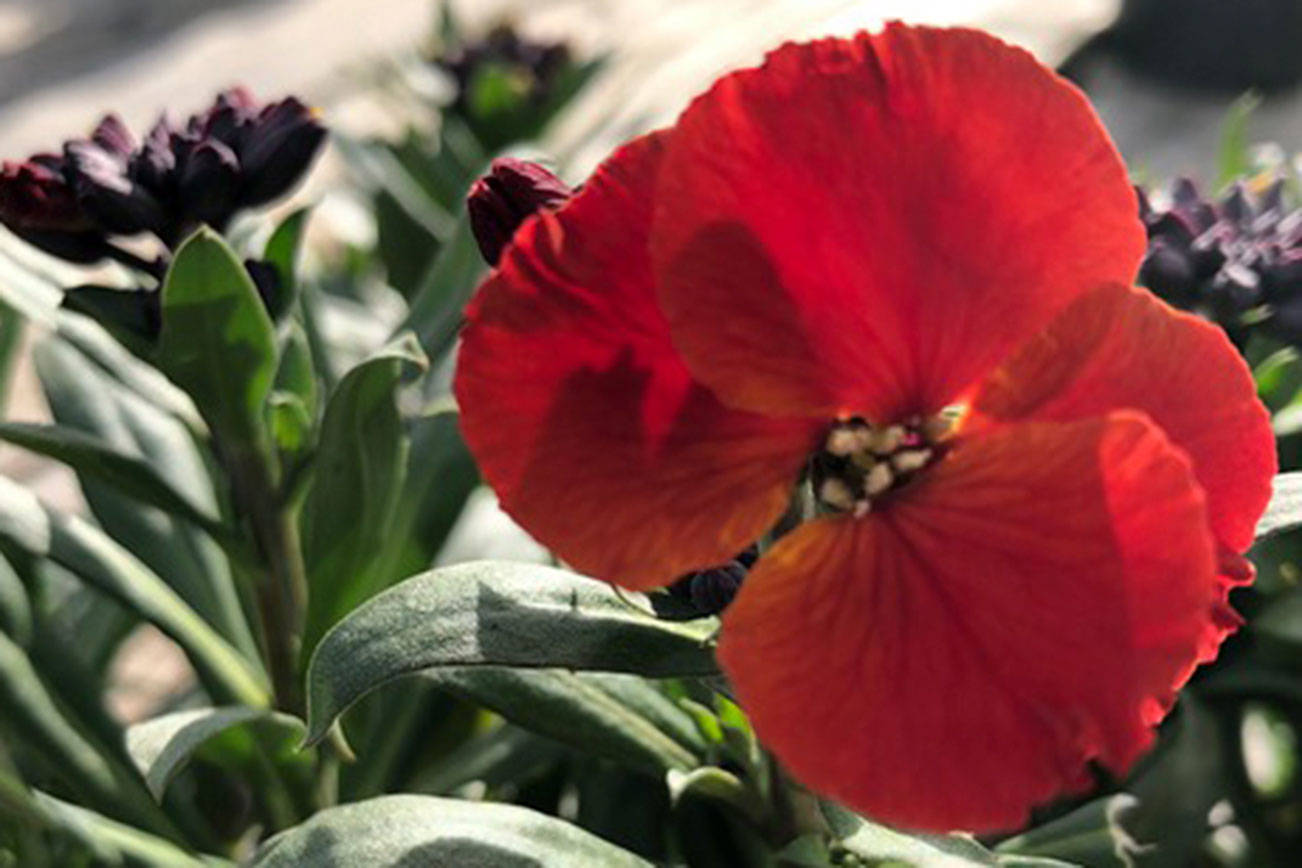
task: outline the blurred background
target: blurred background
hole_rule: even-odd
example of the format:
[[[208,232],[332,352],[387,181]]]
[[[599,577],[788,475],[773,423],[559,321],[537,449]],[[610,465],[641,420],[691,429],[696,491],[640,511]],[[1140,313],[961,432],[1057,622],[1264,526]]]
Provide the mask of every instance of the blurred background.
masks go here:
[[[495,141],[492,128],[477,129],[471,167],[506,147],[544,158],[575,184],[617,143],[671,119],[723,70],[753,63],[780,41],[879,27],[887,19],[981,27],[1027,48],[1085,88],[1140,182],[1161,186],[1183,174],[1199,180],[1207,194],[1258,159],[1291,170],[1302,141],[1302,0],[758,0],[314,0],[0,0],[0,158],[17,160],[85,133],[109,110],[143,131],[164,108],[181,117],[202,108],[222,88],[241,83],[266,100],[294,93],[319,108],[334,136],[329,150],[283,213],[302,203],[314,204],[310,242],[328,274],[341,274],[361,286],[370,273],[358,250],[379,261],[379,291],[325,288],[345,333],[329,336],[363,353],[384,341],[412,298],[434,248],[458,243],[439,227],[454,222],[465,177],[439,191],[439,178],[422,175],[423,157],[457,151],[437,110],[457,94],[457,65],[433,62],[454,53],[439,6],[445,4],[465,43],[481,40],[506,23],[531,46],[561,46],[584,76],[581,87],[539,116],[537,127]],[[1193,793],[1200,784],[1232,775],[1206,766],[1206,725],[1243,742],[1237,772],[1266,805],[1260,817],[1242,818],[1286,852],[1302,838],[1302,796],[1297,778],[1294,721],[1302,721],[1302,694],[1293,679],[1264,706],[1225,701],[1223,717],[1200,717],[1198,698],[1186,701],[1185,736],[1144,794],[1157,799],[1187,799],[1213,832],[1218,864],[1234,865],[1246,849],[1220,790]],[[1295,538],[1260,553],[1263,576],[1253,599],[1236,599],[1251,617],[1275,605],[1276,617],[1253,620],[1263,637],[1275,629],[1290,667],[1302,646],[1301,545]],[[116,714],[137,719],[189,674],[175,647],[142,630],[116,659]],[[1302,462],[1302,365],[1296,345],[1257,359],[1259,383],[1269,383],[1288,467]],[[67,469],[0,444],[0,474],[14,478],[56,506],[85,512],[76,478]],[[452,536],[444,557],[509,556],[532,544],[490,511]],[[0,381],[0,404],[5,419],[48,422],[50,414],[23,349],[7,383]],[[1229,680],[1260,647],[1232,646],[1206,699],[1249,682]],[[0,255],[31,264],[34,254],[0,230]],[[423,185],[431,201],[407,196]],[[546,78],[536,57],[529,72]]]

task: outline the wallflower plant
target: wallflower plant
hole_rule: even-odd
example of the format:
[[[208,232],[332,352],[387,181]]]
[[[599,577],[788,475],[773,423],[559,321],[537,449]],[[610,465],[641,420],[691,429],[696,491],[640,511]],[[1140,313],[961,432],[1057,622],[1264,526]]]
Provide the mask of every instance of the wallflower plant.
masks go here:
[[[236,88],[180,124],[164,119],[139,138],[111,114],[88,135],[0,172],[0,223],[35,250],[0,262],[0,375],[27,342],[52,422],[0,421],[0,439],[72,469],[85,506],[46,503],[47,488],[0,477],[0,865],[202,866],[513,865],[571,866],[1007,866],[1236,863],[1222,832],[1239,818],[1252,859],[1290,853],[1289,807],[1302,803],[1302,784],[1281,759],[1268,779],[1248,749],[1250,723],[1286,758],[1286,725],[1298,726],[1296,550],[1302,483],[1276,471],[1276,446],[1258,388],[1280,407],[1292,387],[1278,365],[1254,375],[1221,328],[1131,285],[1204,257],[1207,245],[1171,228],[1190,214],[1219,240],[1223,272],[1249,262],[1286,284],[1291,222],[1266,199],[1249,227],[1224,205],[1143,211],[1116,152],[1083,96],[1022,51],[978,32],[891,25],[880,33],[780,46],[760,66],[724,75],[669,127],[625,143],[582,183],[499,150],[539,131],[596,65],[507,31],[465,41],[445,17],[442,64],[458,87],[433,132],[416,122],[400,142],[335,140],[378,231],[301,257],[307,208],[264,226],[256,216],[304,177],[325,139],[324,120],[294,97],[262,103]],[[165,695],[122,701],[122,670],[172,668]],[[433,108],[413,86],[413,119]]]
[[[1129,287],[1146,246],[1134,196],[1118,156],[1081,94],[1020,52],[979,33],[889,26],[881,35],[781,47],[759,68],[725,76],[686,110],[675,126],[625,145],[564,206],[524,225],[469,309],[456,383],[467,440],[507,511],[577,570],[641,591],[724,561],[771,530],[806,486],[813,498],[804,523],[767,545],[723,619],[719,657],[760,738],[807,785],[888,822],[931,830],[1016,828],[1036,804],[1089,785],[1088,762],[1123,774],[1144,750],[1180,687],[1236,624],[1226,591],[1252,574],[1242,557],[1269,496],[1275,461],[1269,422],[1246,366],[1220,331]]]

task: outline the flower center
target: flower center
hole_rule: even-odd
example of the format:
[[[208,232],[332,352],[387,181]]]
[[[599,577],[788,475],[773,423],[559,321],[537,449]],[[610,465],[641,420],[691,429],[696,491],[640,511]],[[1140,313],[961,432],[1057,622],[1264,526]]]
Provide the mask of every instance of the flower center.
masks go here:
[[[874,427],[859,417],[837,420],[828,431],[822,449],[810,458],[810,478],[816,503],[823,510],[862,517],[870,511],[874,502],[909,483],[943,453],[946,439],[954,425],[956,414],[947,411],[925,419],[914,419],[902,424]]]

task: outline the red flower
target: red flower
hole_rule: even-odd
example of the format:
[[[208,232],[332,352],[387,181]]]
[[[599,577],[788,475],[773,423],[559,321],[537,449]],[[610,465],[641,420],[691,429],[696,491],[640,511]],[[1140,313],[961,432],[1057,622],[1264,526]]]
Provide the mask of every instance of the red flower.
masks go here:
[[[1179,687],[1236,623],[1225,601],[1228,585],[1251,575],[1243,558],[1275,471],[1272,437],[1246,367],[1219,331],[1129,286],[1146,244],[1124,167],[1083,96],[1025,54],[977,32],[892,26],[880,35],[781,47],[759,68],[723,77],[673,127],[620,149],[565,206],[526,222],[470,307],[456,384],[467,439],[508,512],[579,570],[647,590],[732,556],[772,528],[804,474],[820,496],[822,511],[764,552],[724,617],[719,657],[762,739],[806,784],[882,820],[920,829],[998,829],[1021,824],[1031,806],[1088,783],[1089,760],[1123,772],[1146,746]]]

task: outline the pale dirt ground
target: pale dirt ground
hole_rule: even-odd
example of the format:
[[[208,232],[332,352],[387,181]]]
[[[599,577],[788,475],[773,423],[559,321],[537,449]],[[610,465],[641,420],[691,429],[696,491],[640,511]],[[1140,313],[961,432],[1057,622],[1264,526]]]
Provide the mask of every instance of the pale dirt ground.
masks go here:
[[[395,123],[367,85],[368,77],[398,56],[409,55],[429,31],[435,4],[428,0],[0,0],[0,157],[18,158],[88,129],[105,110],[115,110],[139,129],[165,107],[182,114],[202,106],[215,90],[239,82],[268,97],[293,92],[322,107],[330,125],[353,132],[381,131]],[[508,16],[535,36],[568,38],[583,52],[613,52],[607,71],[552,131],[544,147],[577,180],[615,144],[638,132],[671,121],[688,99],[724,70],[757,61],[765,50],[786,39],[851,32],[895,17],[918,23],[977,25],[1027,47],[1052,65],[1112,20],[1119,0],[724,0],[453,0],[462,20],[479,29]],[[1126,156],[1158,177],[1210,166],[1227,100],[1176,95],[1116,71],[1102,76],[1092,96]],[[183,677],[184,663],[167,640],[142,630],[122,653],[113,703],[123,717],[136,718]],[[80,497],[72,475],[17,450],[0,445],[0,471],[38,489],[42,497],[65,508],[79,509]],[[1253,134],[1277,140],[1293,151],[1302,145],[1302,116],[1296,97],[1268,102],[1253,120]],[[44,421],[48,416],[29,366],[20,367],[3,417]],[[339,169],[327,159],[298,198],[320,199]],[[13,243],[0,233],[0,248]]]

